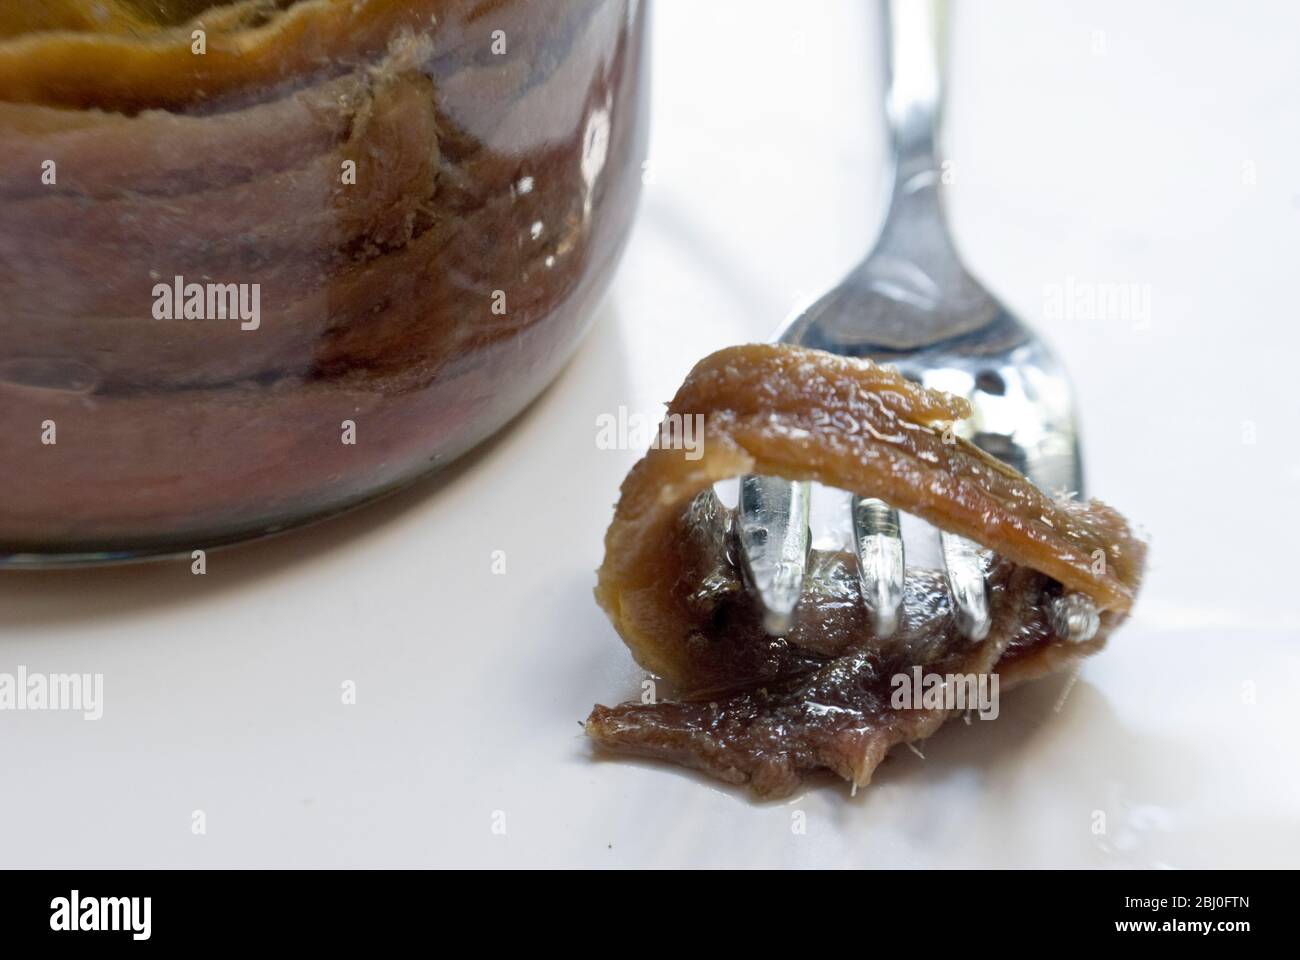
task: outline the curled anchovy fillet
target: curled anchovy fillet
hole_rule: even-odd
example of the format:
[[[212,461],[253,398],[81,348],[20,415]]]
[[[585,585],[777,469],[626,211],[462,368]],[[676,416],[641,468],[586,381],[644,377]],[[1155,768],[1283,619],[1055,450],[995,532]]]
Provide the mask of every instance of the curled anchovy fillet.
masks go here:
[[[706,426],[701,456],[693,460],[670,448],[651,449],[626,478],[606,542],[595,595],[639,663],[680,690],[680,700],[594,707],[585,730],[604,749],[674,760],[770,797],[789,794],[811,770],[829,769],[860,787],[892,746],[929,737],[953,712],[946,705],[894,707],[895,678],[920,666],[925,674],[998,674],[1000,691],[1098,651],[1134,603],[1146,551],[1120,515],[1102,503],[1054,500],[1017,473],[944,428],[969,414],[965,401],[911,384],[892,370],[868,362],[780,344],[727,348],[698,363],[669,406],[668,415],[704,414]],[[750,474],[814,481],[880,500],[993,550],[984,561],[991,626],[980,640],[962,636],[942,571],[908,569],[900,613],[887,638],[877,634],[851,553],[812,551],[806,589],[790,629],[781,637],[770,637],[760,623],[735,556],[729,514],[711,492],[715,481]],[[1054,628],[1065,595],[1089,597],[1098,609],[1099,627],[1091,640],[1062,639]]]

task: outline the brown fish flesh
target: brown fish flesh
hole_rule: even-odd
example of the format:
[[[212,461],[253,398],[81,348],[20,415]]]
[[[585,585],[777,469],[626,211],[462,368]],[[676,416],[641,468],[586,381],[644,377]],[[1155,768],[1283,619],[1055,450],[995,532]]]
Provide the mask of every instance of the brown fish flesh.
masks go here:
[[[1054,498],[952,432],[949,425],[969,415],[965,401],[914,385],[887,367],[792,346],[752,345],[722,350],[698,363],[668,407],[668,418],[704,415],[704,437],[693,460],[667,443],[650,450],[626,478],[607,537],[595,595],[640,665],[671,682],[681,699],[593,708],[585,730],[604,749],[672,760],[771,797],[789,794],[812,770],[828,769],[861,787],[892,746],[927,738],[952,715],[951,698],[897,705],[898,676],[936,675],[952,686],[959,678],[996,676],[1000,691],[1099,651],[1134,603],[1146,550],[1120,515],[1102,503]],[[992,627],[981,642],[958,633],[943,578],[938,572],[909,568],[901,624],[887,641],[874,635],[859,594],[853,559],[847,554],[814,551],[796,623],[785,637],[770,637],[764,631],[733,554],[729,513],[711,492],[713,483],[746,473],[815,481],[886,502],[990,549],[986,570]],[[1100,628],[1093,639],[1077,644],[1057,636],[1050,621],[1051,602],[1068,590],[1088,596],[1100,610]]]

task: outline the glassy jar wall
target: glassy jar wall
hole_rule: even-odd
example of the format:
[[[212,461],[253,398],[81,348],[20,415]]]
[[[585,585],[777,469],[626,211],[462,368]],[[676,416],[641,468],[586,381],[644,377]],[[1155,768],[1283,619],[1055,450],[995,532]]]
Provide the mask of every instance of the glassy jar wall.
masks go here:
[[[282,529],[369,499],[450,461],[506,424],[555,376],[585,330],[624,246],[639,191],[646,130],[644,5],[633,0],[260,0],[225,3],[66,0],[0,9],[0,532],[0,565],[38,565],[189,551]]]

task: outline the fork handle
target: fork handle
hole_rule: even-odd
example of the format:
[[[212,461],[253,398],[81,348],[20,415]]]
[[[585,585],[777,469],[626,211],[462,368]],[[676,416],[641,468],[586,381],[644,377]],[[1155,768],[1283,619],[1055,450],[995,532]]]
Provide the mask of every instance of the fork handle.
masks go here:
[[[792,321],[781,339],[839,353],[901,363],[920,352],[989,326],[1004,314],[999,305],[965,269],[946,222],[942,192],[946,179],[939,161],[937,127],[943,96],[943,54],[947,46],[948,4],[942,0],[881,0],[885,43],[885,115],[888,122],[893,167],[887,207],[873,247],[839,284]]]
[[[943,91],[944,56],[947,42],[948,6],[946,0],[886,0],[884,7],[885,30],[887,39],[886,62],[886,112],[897,168],[894,187],[895,193],[917,173],[937,170],[939,166],[936,143],[936,134]]]
[[[887,210],[874,249],[848,282],[914,308],[875,318],[872,330],[879,341],[903,352],[965,333],[988,320],[990,299],[964,269],[947,223],[942,194],[945,178],[938,151],[939,114],[942,108],[949,13],[947,0],[887,0],[882,5],[887,43],[885,116],[888,122],[894,165]]]

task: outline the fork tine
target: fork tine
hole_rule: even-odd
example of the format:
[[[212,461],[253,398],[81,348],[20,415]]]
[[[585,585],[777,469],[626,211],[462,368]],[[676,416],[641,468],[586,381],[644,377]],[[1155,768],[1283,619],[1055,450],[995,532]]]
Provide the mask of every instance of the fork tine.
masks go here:
[[[1093,601],[1082,593],[1067,593],[1054,599],[1050,608],[1050,619],[1054,630],[1059,637],[1070,642],[1081,643],[1091,640],[1097,633],[1100,623],[1099,613]]]
[[[741,478],[737,514],[736,530],[743,567],[753,588],[767,633],[778,636],[788,633],[796,606],[802,594],[810,540],[809,520],[810,488],[807,482],[792,483],[779,478],[749,475]]]
[[[857,559],[862,596],[869,613],[876,636],[886,638],[892,635],[898,626],[904,593],[905,562],[898,512],[880,499],[854,497],[851,503],[854,551]]]
[[[978,545],[968,539],[940,530],[940,539],[948,583],[952,595],[954,615],[959,629],[964,636],[976,641],[984,639],[990,628],[990,618],[985,580]]]

